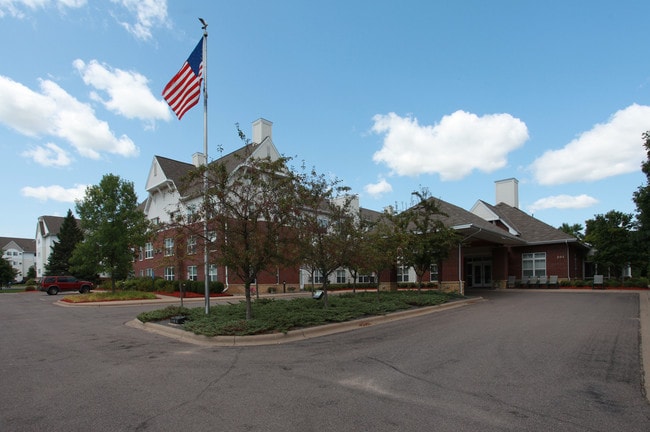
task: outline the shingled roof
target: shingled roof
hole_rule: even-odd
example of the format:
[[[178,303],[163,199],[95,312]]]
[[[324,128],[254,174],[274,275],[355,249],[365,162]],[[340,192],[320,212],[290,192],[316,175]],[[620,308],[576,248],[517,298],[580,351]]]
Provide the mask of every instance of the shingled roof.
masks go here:
[[[41,216],[39,219],[38,231],[39,230],[42,237],[50,235],[58,235],[62,225],[65,218],[57,216]]]
[[[504,203],[500,203],[495,206],[489,206],[499,217],[518,230],[522,238],[530,244],[565,242],[577,242],[578,240],[575,236],[568,234],[533,217],[521,210]]]
[[[166,178],[174,183],[177,188],[183,188],[183,177],[187,175],[190,171],[196,168],[193,164],[175,160],[161,156],[155,156],[156,159]],[[255,151],[261,144],[253,143],[244,146],[228,154],[223,156],[209,164],[223,164],[229,173],[233,171]],[[193,188],[181,192],[185,195],[193,194]]]
[[[5,237],[0,237],[0,248],[4,250],[9,244],[13,242],[24,252],[28,252],[35,253],[36,251],[36,243],[34,239],[21,238]]]
[[[443,222],[446,227],[453,228],[458,233],[466,238],[478,239],[500,244],[518,246],[526,244],[524,240],[472,213],[462,208],[437,198],[428,198],[434,201],[441,214],[434,217]],[[417,211],[417,205],[416,205],[405,211]]]
[[[518,208],[503,202],[496,205],[492,205],[484,201],[479,200],[474,208],[482,208],[490,213],[489,219],[491,223],[506,227],[514,234],[526,241],[526,243],[532,245],[541,244],[575,242],[582,244],[575,236],[568,234],[537,219]]]

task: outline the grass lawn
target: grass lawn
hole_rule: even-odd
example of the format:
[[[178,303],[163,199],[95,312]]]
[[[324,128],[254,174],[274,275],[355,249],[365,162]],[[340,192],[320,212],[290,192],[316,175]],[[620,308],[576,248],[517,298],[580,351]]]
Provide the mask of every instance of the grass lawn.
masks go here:
[[[25,292],[27,288],[23,285],[14,285],[9,288],[5,287],[1,289],[0,288],[0,293],[10,293]]]
[[[364,292],[330,295],[328,299],[329,307],[325,309],[322,300],[315,300],[311,298],[298,298],[289,300],[259,299],[252,303],[253,319],[246,321],[245,316],[245,301],[234,304],[212,306],[207,316],[203,307],[193,308],[173,306],[140,314],[137,318],[143,322],[153,322],[167,320],[172,317],[182,315],[188,317],[182,328],[193,333],[206,336],[235,335],[241,336],[285,332],[295,329],[346,321],[420,307],[439,305],[461,297],[456,294],[443,293],[436,291],[424,291],[420,293],[414,291],[381,292],[378,301],[376,292]]]

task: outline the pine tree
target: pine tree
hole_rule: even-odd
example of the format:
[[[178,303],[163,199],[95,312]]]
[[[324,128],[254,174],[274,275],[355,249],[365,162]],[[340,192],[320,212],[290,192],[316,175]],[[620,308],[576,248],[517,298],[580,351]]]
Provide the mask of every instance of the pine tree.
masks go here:
[[[45,269],[47,275],[58,275],[69,274],[70,270],[70,265],[69,261],[76,246],[83,238],[83,233],[77,225],[76,219],[74,217],[70,208],[67,214],[63,221],[58,237],[58,241],[51,248],[51,252]]]

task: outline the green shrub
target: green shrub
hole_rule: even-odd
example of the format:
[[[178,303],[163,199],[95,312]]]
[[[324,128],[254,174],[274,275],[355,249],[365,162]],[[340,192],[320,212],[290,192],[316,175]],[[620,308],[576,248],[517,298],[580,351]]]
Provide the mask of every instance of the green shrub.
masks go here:
[[[185,330],[208,336],[225,335],[247,335],[289,331],[289,330],[336,322],[340,322],[417,307],[437,305],[462,296],[431,291],[419,292],[413,290],[382,293],[378,301],[376,292],[346,293],[329,297],[329,308],[323,308],[323,302],[304,297],[288,300],[278,300],[270,298],[253,301],[253,319],[246,321],[245,302],[225,305],[219,304],[212,307],[209,316],[205,314],[203,308],[182,309],[177,306],[169,307],[159,311],[147,312],[137,316],[142,321],[160,321],[176,315],[186,315],[188,319],[183,326]]]

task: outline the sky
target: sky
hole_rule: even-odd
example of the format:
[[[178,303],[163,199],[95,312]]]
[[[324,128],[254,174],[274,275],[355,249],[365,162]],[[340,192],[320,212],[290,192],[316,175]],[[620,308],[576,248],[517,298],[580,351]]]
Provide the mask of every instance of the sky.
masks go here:
[[[251,138],[251,123],[261,117],[273,122],[273,141],[281,154],[338,180],[359,195],[361,206],[380,211],[388,205],[403,209],[411,205],[411,192],[425,188],[433,196],[469,210],[479,199],[495,205],[495,180],[518,178],[520,209],[551,225],[579,224],[612,210],[635,214],[632,194],[648,181],[639,168],[647,158],[641,133],[650,130],[650,36],[647,31],[649,1],[557,0],[455,0],[355,0],[305,1],[297,0],[0,0],[0,153],[3,169],[0,237],[34,238],[39,215],[64,216],[84,194],[86,188],[110,173],[132,182],[140,200],[146,199],[145,181],[155,155],[191,163],[193,153],[203,151],[203,101],[178,120],[161,96],[162,90],[182,65],[203,35],[199,16],[207,22],[208,154],[210,161],[241,146],[236,124]]]

